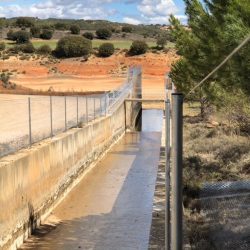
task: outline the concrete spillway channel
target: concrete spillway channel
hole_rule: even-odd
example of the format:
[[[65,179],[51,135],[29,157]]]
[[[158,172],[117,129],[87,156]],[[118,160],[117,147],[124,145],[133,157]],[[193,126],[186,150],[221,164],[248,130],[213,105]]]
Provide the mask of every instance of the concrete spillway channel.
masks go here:
[[[148,245],[152,215],[152,206],[160,151],[161,139],[162,111],[156,110],[148,110],[142,112],[142,132],[137,132],[127,133],[110,151],[82,180],[66,197],[55,209],[47,219],[47,223],[43,225],[36,231],[32,237],[28,239],[21,249],[51,249],[55,250],[68,249],[97,249],[102,250],[143,249],[147,249]]]

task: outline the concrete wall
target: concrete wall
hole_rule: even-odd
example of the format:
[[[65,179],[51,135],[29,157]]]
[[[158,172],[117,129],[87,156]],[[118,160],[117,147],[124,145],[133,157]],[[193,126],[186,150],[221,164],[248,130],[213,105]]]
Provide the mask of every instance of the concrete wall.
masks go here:
[[[125,109],[123,103],[112,115],[98,120],[82,128],[78,128],[72,129],[65,133],[31,147],[31,149],[23,150],[13,155],[6,156],[0,160],[0,249],[14,249],[22,244],[23,239],[27,238],[28,234],[36,225],[40,223],[41,217],[48,212],[63,195],[68,188],[73,186],[74,181],[86,168],[103,154],[125,131]]]
[[[129,101],[125,103],[126,111],[126,128],[128,131],[132,131],[137,130],[139,129],[136,123],[137,123],[138,118],[141,114],[142,108],[142,103],[140,102],[129,102]],[[130,97],[128,98],[133,98],[138,99],[142,98],[142,73],[141,68],[136,68],[133,73],[132,80],[133,86],[131,90]]]

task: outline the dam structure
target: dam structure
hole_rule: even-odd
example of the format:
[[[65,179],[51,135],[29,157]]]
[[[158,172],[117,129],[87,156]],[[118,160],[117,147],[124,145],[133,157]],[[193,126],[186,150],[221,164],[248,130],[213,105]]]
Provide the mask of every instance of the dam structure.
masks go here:
[[[133,100],[142,99],[141,75],[141,68],[133,68],[129,70],[127,82],[119,89],[109,94],[109,99],[104,108],[103,115],[97,117],[86,123],[81,122],[64,132],[33,144],[29,147],[17,151],[0,158],[0,249],[108,249],[147,249],[148,245],[152,216],[153,199],[160,152],[163,117],[163,110],[142,110],[142,103]]]

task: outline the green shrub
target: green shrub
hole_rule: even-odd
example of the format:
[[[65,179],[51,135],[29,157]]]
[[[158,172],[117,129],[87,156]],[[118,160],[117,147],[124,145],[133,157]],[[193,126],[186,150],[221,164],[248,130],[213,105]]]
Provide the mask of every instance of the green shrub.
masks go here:
[[[112,33],[110,29],[105,28],[101,28],[97,30],[96,33],[97,37],[100,39],[109,39],[112,35]]]
[[[14,35],[15,33],[11,28],[7,33],[7,39],[10,40],[15,41]]]
[[[7,45],[3,42],[0,42],[0,51],[1,51],[5,50],[6,46]]]
[[[71,34],[75,34],[76,35],[80,34],[80,27],[78,25],[74,24],[70,27]]]
[[[157,39],[157,46],[163,48],[164,48],[167,42],[167,37],[165,36],[159,36]]]
[[[28,43],[30,39],[30,33],[26,31],[22,30],[18,31],[13,34],[13,38],[16,42],[17,44],[21,44]]]
[[[133,29],[131,28],[133,27],[127,25],[122,27],[122,32],[129,33],[131,33]]]
[[[32,37],[39,38],[40,37],[40,33],[41,31],[40,27],[36,26],[32,26],[34,27],[31,27],[30,32],[32,36]]]
[[[16,24],[17,26],[21,28],[24,27],[32,27],[34,24],[33,18],[29,17],[19,17],[18,19],[17,17]]]
[[[98,53],[99,53],[99,56],[104,57],[108,57],[114,54],[115,49],[113,44],[111,43],[102,43],[104,44],[100,45]]]
[[[89,40],[81,36],[66,36],[59,40],[57,44],[57,48],[56,48],[55,52],[58,57],[74,57],[87,56],[91,53],[92,47],[92,42]]]
[[[134,41],[131,46],[129,52],[130,55],[139,55],[144,54],[146,53],[148,49],[148,44],[147,46],[146,42],[142,41]]]
[[[89,32],[85,32],[83,35],[83,37],[88,38],[86,39],[93,40],[94,38],[94,37],[93,33]]]
[[[59,22],[55,24],[55,29],[58,30],[66,30],[68,27],[69,26],[65,23]]]
[[[54,34],[53,30],[49,29],[43,29],[41,35],[40,33],[40,38],[46,40],[50,40],[53,36],[53,32]]]
[[[41,46],[37,49],[37,53],[40,54],[46,55],[51,54],[52,50],[49,45],[43,45]]]
[[[34,53],[35,51],[35,49],[32,43],[25,43],[27,44],[19,45],[20,47],[20,51],[24,53]]]

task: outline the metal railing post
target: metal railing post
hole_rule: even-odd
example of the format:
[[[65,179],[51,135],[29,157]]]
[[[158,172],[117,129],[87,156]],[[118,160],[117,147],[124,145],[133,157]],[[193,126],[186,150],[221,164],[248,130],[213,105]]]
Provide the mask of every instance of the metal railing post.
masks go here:
[[[64,99],[65,99],[65,131],[67,131],[67,100],[66,95]]]
[[[77,108],[77,128],[79,125],[79,100],[77,95],[76,99],[77,105],[76,110]]]
[[[102,115],[102,102],[101,95],[99,99],[100,103],[100,112],[99,110],[100,114],[100,118]]]
[[[170,229],[170,114],[170,101],[168,98],[165,103],[165,152],[166,159],[165,168],[165,250],[170,250],[170,236],[171,232]]]
[[[50,121],[51,133],[51,137],[53,137],[53,113],[52,100],[52,96],[50,96]]]
[[[172,151],[171,149],[172,155],[172,161],[171,188],[172,186],[171,193],[171,250],[181,250],[182,248],[183,237],[182,218],[183,214],[182,201],[182,170],[183,158],[182,160],[183,154],[183,95],[175,92],[172,96]]]
[[[94,113],[93,116],[95,121],[96,115],[95,113],[96,109],[95,111],[96,107],[96,101],[94,96]]]
[[[32,143],[32,132],[31,117],[31,99],[29,96],[28,101],[28,107],[29,121],[29,144],[31,147]]]
[[[88,123],[88,96],[86,96],[86,123]]]
[[[105,109],[105,117],[107,114],[107,93],[105,91],[105,105],[104,103]]]

